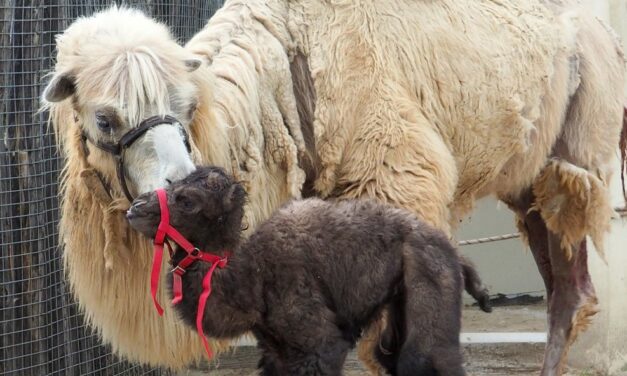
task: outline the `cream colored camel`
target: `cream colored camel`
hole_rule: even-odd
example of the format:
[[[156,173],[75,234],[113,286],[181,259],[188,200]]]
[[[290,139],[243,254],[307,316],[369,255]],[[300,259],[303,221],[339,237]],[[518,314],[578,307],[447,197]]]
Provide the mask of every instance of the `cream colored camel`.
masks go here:
[[[250,197],[246,220],[252,228],[288,198],[314,194],[326,197],[375,197],[412,210],[448,233],[479,197],[493,194],[513,207],[549,291],[550,332],[542,375],[560,374],[568,347],[595,311],[596,296],[586,266],[586,235],[600,248],[612,214],[607,189],[622,123],[623,55],[612,33],[573,4],[557,1],[469,1],[230,0],[184,48],[178,47],[164,27],[134,11],[114,9],[77,21],[58,38],[57,66],[44,96],[68,163],[64,172],[61,232],[67,269],[74,291],[90,322],[117,351],[133,360],[173,367],[183,366],[201,355],[201,344],[166,310],[166,319],[159,319],[152,308],[148,292],[150,245],[130,230],[118,212],[128,207],[115,172],[115,158],[94,145],[100,142],[114,143],[146,119],[159,115],[174,116],[178,123],[163,123],[149,130],[126,150],[122,169],[132,195],[154,189],[188,173],[196,162],[224,165],[246,184]],[[361,343],[362,358],[375,370],[370,350],[376,342],[377,330],[372,329]],[[191,134],[191,154],[186,150],[184,133]]]

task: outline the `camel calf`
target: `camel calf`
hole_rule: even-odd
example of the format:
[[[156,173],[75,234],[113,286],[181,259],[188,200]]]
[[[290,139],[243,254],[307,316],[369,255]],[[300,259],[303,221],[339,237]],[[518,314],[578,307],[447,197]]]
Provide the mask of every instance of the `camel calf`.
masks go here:
[[[366,327],[377,319],[384,309],[388,312],[388,320],[376,358],[390,373],[398,375],[464,375],[459,340],[463,273],[479,278],[469,264],[462,265],[455,249],[442,232],[427,225],[409,212],[371,200],[344,200],[335,203],[312,199],[289,202],[258,227],[247,240],[242,240],[242,220],[246,195],[242,186],[219,167],[201,167],[189,176],[163,190],[161,200],[155,192],[143,194],[135,200],[127,215],[132,227],[153,239],[162,225],[163,205],[167,205],[170,226],[176,229],[192,245],[185,249],[179,239],[171,261],[181,279],[180,302],[175,306],[182,319],[190,325],[200,324],[199,330],[214,338],[234,338],[251,331],[257,339],[263,356],[259,364],[263,375],[340,375],[346,356]],[[203,286],[208,274],[211,294],[206,301],[206,308],[199,310],[199,299],[209,287]],[[224,261],[223,270],[209,262],[188,262],[190,257],[205,260],[215,256],[214,263]]]

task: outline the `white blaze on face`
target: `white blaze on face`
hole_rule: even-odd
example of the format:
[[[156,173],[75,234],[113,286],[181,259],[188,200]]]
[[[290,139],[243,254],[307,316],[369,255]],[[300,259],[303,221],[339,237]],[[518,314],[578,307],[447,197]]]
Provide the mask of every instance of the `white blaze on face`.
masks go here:
[[[164,124],[152,128],[143,135],[126,151],[125,162],[125,170],[129,179],[129,188],[131,192],[138,195],[167,185],[171,182],[184,178],[195,170],[195,166],[186,147],[181,129],[178,125]]]

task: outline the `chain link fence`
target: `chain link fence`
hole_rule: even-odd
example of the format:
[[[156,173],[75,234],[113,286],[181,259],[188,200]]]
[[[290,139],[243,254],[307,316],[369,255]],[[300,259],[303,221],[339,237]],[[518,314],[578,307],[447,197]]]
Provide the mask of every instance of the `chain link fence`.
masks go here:
[[[41,78],[52,69],[55,51],[54,38],[80,16],[88,16],[111,5],[114,1],[74,0],[1,0],[0,5],[0,277],[0,375],[127,375],[161,374],[165,372],[127,363],[115,357],[90,329],[85,327],[83,319],[64,279],[57,224],[59,215],[58,180],[62,164],[51,129],[46,125],[47,113],[36,114],[45,81]],[[138,8],[169,25],[174,35],[183,43],[204,26],[209,18],[223,4],[222,0],[145,0],[117,3]]]

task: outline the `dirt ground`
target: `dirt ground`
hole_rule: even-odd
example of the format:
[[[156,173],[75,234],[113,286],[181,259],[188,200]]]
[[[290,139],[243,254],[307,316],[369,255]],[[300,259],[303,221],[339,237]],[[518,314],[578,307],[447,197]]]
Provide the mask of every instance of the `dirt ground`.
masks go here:
[[[546,306],[544,302],[532,305],[501,307],[495,307],[492,313],[487,314],[474,307],[465,307],[462,316],[462,332],[545,332],[547,329],[547,323]]]
[[[465,362],[465,367],[469,376],[494,376],[498,375],[507,376],[511,375],[524,376],[538,375],[543,356],[544,343],[467,343],[463,345]],[[509,332],[546,332],[546,309],[544,303],[527,306],[496,307],[491,314],[486,314],[473,307],[465,307],[463,314],[463,333]],[[208,369],[182,372],[180,376],[197,376],[209,374],[217,376],[251,376],[257,374],[256,365],[258,358],[258,353],[255,347],[249,346],[240,346],[235,349],[233,353],[221,355]],[[349,376],[365,375],[366,371],[362,364],[357,357],[355,351],[351,351],[347,359],[344,369],[344,375]],[[566,376],[592,376],[596,374],[583,371],[569,371]]]

